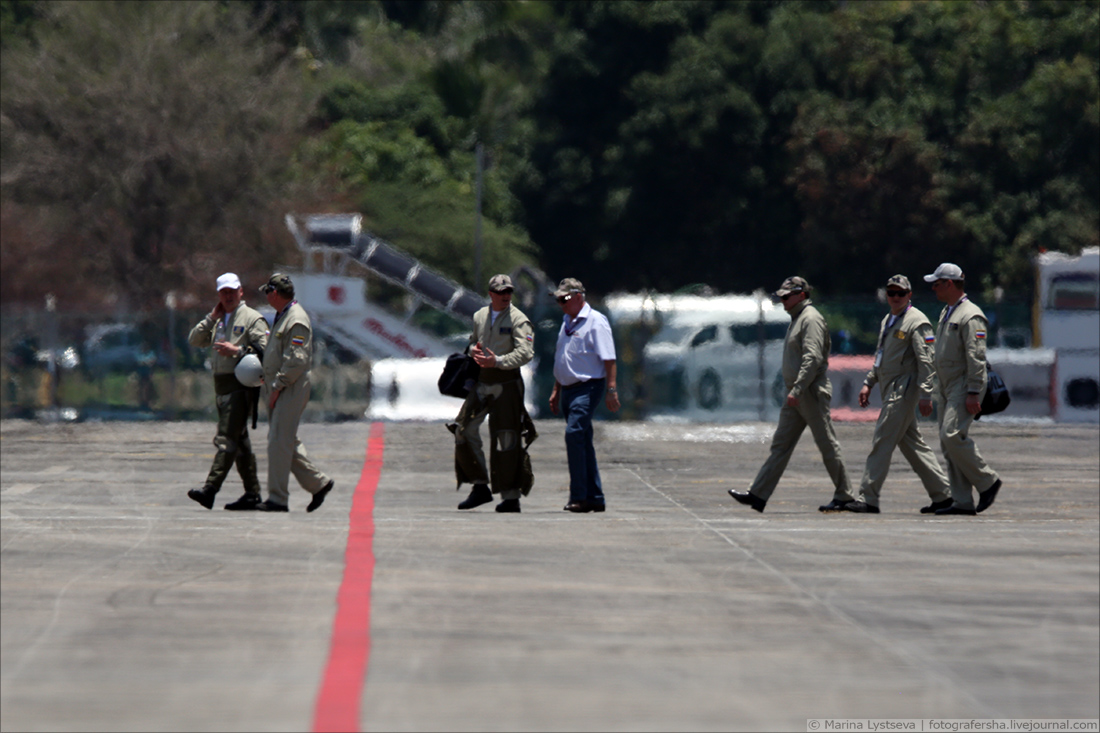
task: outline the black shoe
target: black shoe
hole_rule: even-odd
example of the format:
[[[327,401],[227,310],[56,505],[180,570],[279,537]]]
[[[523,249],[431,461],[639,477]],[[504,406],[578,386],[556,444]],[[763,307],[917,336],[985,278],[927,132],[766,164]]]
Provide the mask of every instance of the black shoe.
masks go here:
[[[585,501],[571,501],[563,507],[563,511],[566,511],[576,513],[588,513],[594,511],[594,506]]]
[[[844,510],[849,512],[858,513],[862,513],[877,514],[881,513],[878,506],[868,504],[863,501],[856,500],[856,501],[849,502],[844,505]]]
[[[953,503],[952,505],[935,511],[935,515],[939,516],[948,515],[962,515],[973,516],[977,513],[975,509],[968,509],[962,508]]]
[[[979,501],[977,505],[976,512],[981,513],[990,507],[994,502],[998,493],[1002,485],[1001,479],[997,479],[991,487],[984,492],[979,492]]]
[[[505,499],[496,506],[495,511],[501,513],[521,513],[521,508],[519,498],[516,499]]]
[[[931,514],[937,512],[938,510],[950,507],[953,503],[952,499],[949,498],[941,501],[934,502],[928,506],[923,507],[920,509],[920,513],[925,514]]]
[[[246,492],[244,495],[234,502],[226,504],[224,508],[231,511],[251,511],[256,510],[258,505],[261,501],[259,493]]]
[[[257,504],[255,510],[267,512],[288,512],[288,506],[274,502],[270,498]]]
[[[334,488],[334,480],[330,480],[324,487],[314,494],[306,510],[308,512],[313,512],[322,505],[327,495]]]
[[[750,506],[755,510],[762,513],[766,504],[766,500],[760,498],[750,493],[741,493],[737,492],[733,489],[729,489],[728,494],[737,501],[742,504]]]
[[[474,508],[493,501],[492,493],[487,484],[475,484],[472,489],[468,497],[458,505],[458,510],[466,510]]]
[[[843,501],[834,499],[828,504],[819,506],[819,511],[825,513],[845,511],[848,504],[853,503],[852,501]]]
[[[200,489],[193,489],[188,491],[188,497],[202,505],[208,510],[212,508],[217,490],[208,485]]]

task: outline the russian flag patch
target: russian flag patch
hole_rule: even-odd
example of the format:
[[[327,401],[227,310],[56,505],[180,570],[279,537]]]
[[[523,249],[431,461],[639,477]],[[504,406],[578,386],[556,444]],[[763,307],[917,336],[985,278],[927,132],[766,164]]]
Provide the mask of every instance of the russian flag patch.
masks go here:
[[[533,335],[529,334],[525,336],[526,340],[533,343],[534,337],[533,339]]]
[[[979,330],[975,332],[975,334],[976,338],[981,339],[985,339],[986,337],[986,331],[982,330]]]
[[[925,344],[929,344],[934,343],[935,339],[935,338],[934,334],[929,334],[924,337]]]
[[[292,337],[291,341],[292,345],[301,346],[305,344],[305,339],[301,337]]]

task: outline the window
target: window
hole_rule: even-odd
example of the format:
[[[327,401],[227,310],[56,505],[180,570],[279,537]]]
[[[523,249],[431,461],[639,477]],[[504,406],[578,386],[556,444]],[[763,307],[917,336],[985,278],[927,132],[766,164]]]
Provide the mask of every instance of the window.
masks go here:
[[[1096,274],[1079,272],[1056,275],[1051,281],[1047,308],[1057,310],[1094,310],[1100,308],[1100,283]]]
[[[753,345],[759,342],[759,323],[734,325],[730,326],[731,337],[735,343],[746,345]],[[787,325],[782,323],[764,323],[764,340],[782,340],[786,337]]]
[[[716,339],[717,337],[717,325],[712,325],[704,328],[697,333],[693,338],[691,342],[691,346],[692,348]]]

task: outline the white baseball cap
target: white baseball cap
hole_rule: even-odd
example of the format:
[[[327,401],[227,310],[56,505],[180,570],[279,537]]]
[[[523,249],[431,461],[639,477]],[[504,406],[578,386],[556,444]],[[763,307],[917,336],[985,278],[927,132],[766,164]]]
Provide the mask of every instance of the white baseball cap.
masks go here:
[[[241,281],[235,273],[229,272],[222,275],[217,278],[217,291],[228,288],[237,289],[241,288]]]
[[[934,273],[924,276],[924,280],[929,283],[942,279],[957,281],[965,280],[963,272],[958,265],[951,263],[942,263],[937,268]]]

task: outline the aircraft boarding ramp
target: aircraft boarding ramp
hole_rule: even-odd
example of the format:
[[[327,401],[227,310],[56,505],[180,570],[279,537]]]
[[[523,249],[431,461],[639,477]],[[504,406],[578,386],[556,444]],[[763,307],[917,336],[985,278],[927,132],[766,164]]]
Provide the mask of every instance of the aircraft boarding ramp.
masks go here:
[[[420,300],[441,311],[466,319],[471,319],[474,313],[489,302],[483,297],[466,289],[423,265],[414,258],[362,229],[362,218],[361,214],[298,215],[288,214],[285,220],[299,247],[306,255],[319,251],[326,257],[326,266],[333,255],[352,259],[386,280],[403,288]]]

